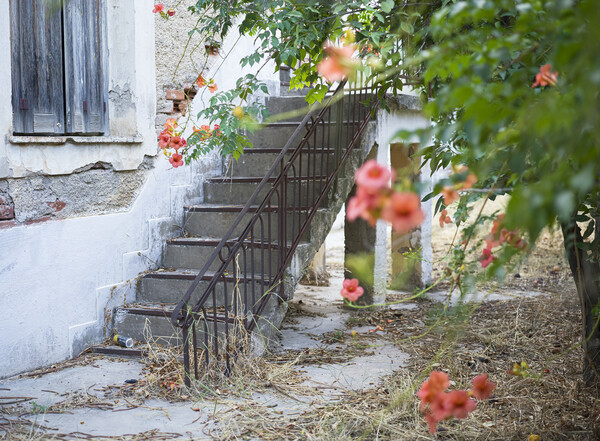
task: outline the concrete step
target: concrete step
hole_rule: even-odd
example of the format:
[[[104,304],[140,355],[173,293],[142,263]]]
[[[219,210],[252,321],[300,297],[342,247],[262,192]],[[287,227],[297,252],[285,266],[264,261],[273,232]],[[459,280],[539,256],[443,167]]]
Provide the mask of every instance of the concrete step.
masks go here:
[[[278,119],[278,121],[284,122],[294,122],[299,123],[309,111],[310,107],[304,96],[289,96],[285,97],[267,97],[265,104],[269,111],[270,117],[278,117],[276,116],[286,114],[286,117],[282,119]]]
[[[236,205],[240,204],[245,205],[261,182],[262,178],[254,177],[242,177],[224,178],[220,177],[216,178],[207,179],[204,184],[204,201],[209,204]],[[319,192],[322,187],[320,183],[325,181],[325,176],[315,178],[320,182],[313,182],[303,177],[287,180],[287,198],[288,206],[304,207],[312,205],[313,200],[317,197]],[[273,185],[265,185],[260,192],[254,203],[260,204]],[[274,194],[271,199],[271,205],[277,205],[277,194]],[[272,177],[268,182],[273,183],[277,179]]]
[[[280,150],[271,153],[262,151],[262,149],[252,150],[247,151],[236,161],[231,157],[223,160],[223,175],[237,177],[264,177],[274,164]],[[334,149],[311,149],[306,149],[294,160],[294,167],[298,175],[303,176],[318,174],[326,176],[333,167],[334,157]],[[279,174],[282,166],[280,162],[274,171],[274,175]],[[285,156],[285,165],[291,156],[292,152]]]
[[[349,141],[365,116],[367,109],[363,108],[359,112],[357,108],[353,113],[345,114],[341,131],[341,142],[336,141],[336,128],[333,124],[330,131],[327,122],[319,124],[315,131],[308,137],[308,142],[312,148],[333,148],[336,144],[347,145]],[[277,147],[283,148],[291,137],[299,124],[288,122],[280,122],[267,125],[253,133],[249,132],[247,134],[249,139],[252,143],[254,149],[271,148]],[[291,149],[299,146],[303,138],[307,136],[307,131],[304,127],[291,145]],[[351,121],[355,121],[352,125]],[[331,116],[333,119],[333,112]]]
[[[117,307],[113,319],[113,333],[133,338],[136,344],[155,343],[165,345],[181,345],[183,342],[181,328],[173,326],[170,319],[174,306],[169,304],[159,304],[143,303]],[[225,316],[217,311],[215,321],[214,311],[208,311],[206,319],[199,315],[197,319],[196,335],[199,348],[204,343],[212,346],[213,338],[216,334],[219,339],[223,339],[225,331]],[[234,332],[243,333],[240,327],[240,321],[229,315],[230,335]]]
[[[201,269],[211,256],[219,242],[219,239],[201,237],[184,238],[174,239],[167,242],[165,257],[164,262],[164,266],[170,268],[178,268]],[[239,250],[237,260],[241,273],[246,272],[244,267],[254,265],[254,273],[273,274],[279,265],[280,257],[280,252],[279,247],[275,244],[268,247],[258,242],[253,243],[246,241],[244,246]],[[221,259],[217,258],[212,263],[208,269],[212,271],[218,270],[222,263]],[[234,263],[233,261],[227,269],[229,274],[234,274]],[[226,258],[227,249],[223,249],[223,258]]]
[[[127,348],[115,345],[95,345],[90,347],[90,350],[92,353],[110,356],[140,358],[147,355],[148,351],[143,344],[135,344],[138,342],[135,342],[133,348]]]
[[[224,205],[202,204],[184,208],[184,229],[189,235],[194,236],[221,238],[227,233],[245,206],[239,205]],[[273,206],[265,210],[260,218],[255,224],[248,237],[252,237],[262,242],[268,238],[278,240],[279,228],[277,216],[278,206]],[[301,224],[305,221],[308,213],[306,209],[301,209],[294,217],[291,211],[287,212],[286,235],[288,239],[295,237]],[[254,206],[244,217],[233,232],[233,237],[239,236],[246,227],[258,207]],[[309,240],[310,236],[308,230],[305,236],[305,240]]]
[[[252,143],[254,148],[271,148],[276,147],[283,148],[291,137],[298,126],[298,122],[278,122],[266,126],[252,133],[247,133],[249,139]],[[319,126],[311,137],[310,140],[312,147],[329,147],[334,138],[328,138],[326,131],[324,131],[322,126]],[[306,134],[306,129],[302,129],[299,135],[291,146],[293,148],[297,147],[302,139]]]
[[[188,269],[169,270],[163,269],[148,273],[142,278],[138,287],[137,299],[141,302],[156,303],[178,303],[184,296],[198,274],[198,270]],[[253,280],[248,277],[241,276],[236,279],[233,275],[228,275],[215,286],[215,297],[210,299],[210,305],[225,306],[225,293],[227,293],[227,304],[231,307],[235,304],[245,311],[250,309],[262,296],[268,289],[268,283],[264,278],[255,276]],[[215,272],[211,271],[205,274],[192,295],[192,301],[199,298],[207,288]]]
[[[301,122],[310,109],[310,107],[306,101],[304,96],[288,96],[284,97],[271,97],[267,98],[265,104],[269,110],[270,116],[280,122]],[[346,121],[353,116],[358,117],[358,106],[361,101],[358,95],[355,99],[352,95],[346,95],[343,99],[344,113]],[[365,106],[367,101],[374,96],[371,94],[366,94],[361,98],[364,103],[361,107],[361,115],[364,115],[366,107]],[[331,111],[332,119],[334,118],[335,112],[335,106]],[[282,119],[278,119],[276,115],[282,115]]]

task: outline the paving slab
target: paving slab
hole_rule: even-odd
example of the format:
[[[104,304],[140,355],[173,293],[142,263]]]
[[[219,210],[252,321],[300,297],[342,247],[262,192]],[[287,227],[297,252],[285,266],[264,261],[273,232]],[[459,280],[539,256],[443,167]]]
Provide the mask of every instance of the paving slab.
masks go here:
[[[382,378],[405,366],[409,356],[385,340],[375,340],[365,351],[373,354],[353,358],[346,363],[302,366],[296,369],[308,377],[304,384],[317,388],[325,386],[323,390],[332,395],[340,394],[347,390],[362,390],[370,388],[379,383]]]
[[[129,410],[125,407],[113,410],[105,410],[89,408],[76,408],[64,414],[52,414],[40,415],[41,421],[44,425],[60,428],[62,433],[83,432],[97,437],[106,436],[122,436],[130,434],[137,434],[156,430],[191,439],[211,439],[204,431],[215,428],[216,424],[212,417],[214,406],[207,405],[202,408],[202,412],[192,410],[190,403],[172,403],[162,400],[147,400],[143,406]],[[217,406],[217,411],[223,410],[223,406]]]
[[[548,296],[548,294],[537,291],[489,292],[476,291],[471,293],[467,293],[462,299],[459,291],[454,291],[450,299],[450,305],[454,306],[461,302],[466,303],[472,303],[498,301],[508,301],[523,298],[543,296]],[[431,299],[431,300],[444,303],[448,301],[448,291],[436,291],[427,294],[427,298]]]
[[[47,407],[63,401],[70,395],[85,393],[100,397],[101,393],[94,390],[116,384],[124,384],[124,380],[141,378],[143,365],[139,360],[112,359],[108,358],[104,359],[96,356],[91,359],[85,357],[81,358],[83,365],[69,367],[59,371],[49,373],[39,376],[32,377],[24,375],[0,381],[0,397],[17,396],[31,397],[32,399],[24,402],[23,406],[32,406],[33,402],[42,407]],[[2,400],[0,400],[0,409],[2,409]]]

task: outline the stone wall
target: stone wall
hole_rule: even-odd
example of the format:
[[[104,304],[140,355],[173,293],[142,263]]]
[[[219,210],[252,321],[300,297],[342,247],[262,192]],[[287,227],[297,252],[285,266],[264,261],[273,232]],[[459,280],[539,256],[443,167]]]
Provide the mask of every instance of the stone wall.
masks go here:
[[[175,14],[167,20],[157,14],[155,18],[156,34],[156,85],[157,105],[156,128],[160,132],[167,118],[178,118],[186,113],[188,102],[192,100],[196,91],[194,83],[200,73],[206,74],[220,57],[219,55],[208,55],[205,46],[205,38],[195,31],[190,37],[189,32],[193,30],[198,20],[199,16],[190,12],[187,7],[195,4],[195,0],[169,0],[164,2],[165,10],[171,8],[175,9]]]
[[[14,219],[14,203],[9,193],[8,188],[8,181],[0,181],[0,222],[8,220]]]

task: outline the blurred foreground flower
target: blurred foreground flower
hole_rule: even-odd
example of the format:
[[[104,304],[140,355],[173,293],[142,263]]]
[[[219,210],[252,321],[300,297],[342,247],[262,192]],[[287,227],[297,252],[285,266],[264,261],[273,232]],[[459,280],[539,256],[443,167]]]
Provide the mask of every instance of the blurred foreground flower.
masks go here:
[[[358,279],[347,279],[343,281],[343,287],[341,290],[341,295],[350,302],[354,302],[364,294],[364,290],[361,286],[360,288]]]
[[[399,192],[392,190],[390,181],[395,179],[395,172],[386,167],[379,164],[374,160],[369,160],[362,167],[358,169],[355,175],[355,180],[357,188],[356,195],[349,200],[347,208],[348,221],[352,221],[360,217],[367,221],[373,227],[378,219],[382,219],[392,224],[393,229],[399,233],[405,233],[421,224],[425,217],[420,205],[420,198],[416,193],[408,192]]]
[[[557,81],[558,72],[552,72],[552,67],[550,64],[546,64],[540,67],[540,73],[536,74],[535,81],[532,85],[533,88],[540,86],[542,87],[551,86],[555,86]]]
[[[388,203],[382,211],[381,218],[392,224],[392,228],[399,233],[405,233],[420,225],[424,221],[425,217],[420,205],[420,198],[416,193],[398,192],[394,192],[390,198]]]
[[[421,389],[417,392],[417,396],[421,399],[420,409],[424,414],[429,426],[429,429],[432,434],[436,432],[438,422],[451,417],[462,419],[466,418],[470,412],[474,411],[477,405],[476,401],[469,397],[473,396],[478,399],[488,399],[495,388],[495,384],[488,381],[487,374],[478,375],[473,381],[473,388],[471,391],[463,390],[446,391],[450,384],[449,378],[448,374],[438,371],[432,371],[428,379],[422,384]]]
[[[352,58],[356,48],[354,45],[346,45],[341,47],[337,47],[330,43],[325,45],[324,50],[326,57],[318,64],[317,69],[318,73],[324,77],[327,81],[332,82],[342,81],[353,74],[357,66],[357,60]]]
[[[361,167],[356,171],[355,178],[356,185],[371,193],[375,193],[381,190],[388,188],[391,180],[395,179],[395,172],[386,167],[381,165],[375,160],[369,160]]]

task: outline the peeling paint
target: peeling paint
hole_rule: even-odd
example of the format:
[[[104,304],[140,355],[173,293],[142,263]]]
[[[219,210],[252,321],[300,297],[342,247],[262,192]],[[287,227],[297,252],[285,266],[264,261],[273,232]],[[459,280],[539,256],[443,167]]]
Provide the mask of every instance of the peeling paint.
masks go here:
[[[93,169],[114,170],[114,167],[110,163],[102,161],[98,161],[92,164],[88,164],[73,171],[75,172],[72,173],[79,173],[87,171]]]
[[[118,172],[113,170],[111,165],[106,163],[97,163],[83,167],[86,171],[68,175],[54,176],[37,175],[24,178],[8,180],[8,193],[14,203],[14,217],[19,222],[31,222],[45,217],[58,218],[103,214],[125,210],[129,208],[146,179],[148,163],[144,162],[144,168],[139,170]]]
[[[0,180],[0,220],[7,220],[15,218],[18,222],[25,223],[37,222],[54,218],[62,218],[117,212],[129,208],[147,177],[148,171],[154,169],[156,157],[146,155],[135,171],[116,171],[111,163],[100,161],[82,166],[70,175],[53,176],[42,173],[33,174],[27,177],[16,179]],[[1,226],[6,229],[7,224]]]
[[[5,177],[11,177],[13,176],[13,172],[11,168],[10,169],[10,164],[7,158],[5,157],[0,157],[0,178]]]
[[[109,97],[111,105],[122,112],[125,109],[131,109],[135,110],[134,96],[130,87],[127,83],[125,86],[116,86],[109,90]]]

